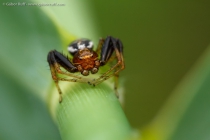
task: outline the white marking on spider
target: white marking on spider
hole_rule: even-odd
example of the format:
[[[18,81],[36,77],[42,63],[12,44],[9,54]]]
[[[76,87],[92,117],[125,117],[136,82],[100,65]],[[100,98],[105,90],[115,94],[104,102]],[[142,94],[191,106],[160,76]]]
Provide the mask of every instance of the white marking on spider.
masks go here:
[[[88,46],[86,47],[90,49],[93,48],[93,43],[94,42],[90,41]]]
[[[71,46],[70,47],[69,45],[68,50],[70,53],[74,53],[79,50]]]
[[[78,43],[78,49],[81,50],[85,48],[85,44],[82,44]]]

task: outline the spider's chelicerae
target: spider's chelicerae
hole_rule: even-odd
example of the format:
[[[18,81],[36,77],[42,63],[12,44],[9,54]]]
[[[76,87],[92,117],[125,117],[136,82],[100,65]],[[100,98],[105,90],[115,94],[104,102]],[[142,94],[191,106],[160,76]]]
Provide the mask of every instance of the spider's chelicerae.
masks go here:
[[[118,39],[109,36],[105,39],[100,39],[96,50],[94,52],[93,47],[93,42],[87,39],[82,39],[76,40],[73,42],[68,46],[68,50],[71,55],[73,55],[73,59],[71,60],[66,56],[65,56],[61,53],[55,50],[53,50],[48,53],[47,60],[49,64],[51,72],[52,78],[54,81],[60,95],[59,100],[60,104],[62,101],[62,93],[60,88],[58,84],[59,81],[65,81],[76,82],[87,83],[94,86],[108,79],[113,76],[115,77],[115,82],[114,87],[116,95],[118,98],[117,87],[118,80],[119,74],[119,72],[124,69],[123,51],[123,47],[122,42]],[[104,65],[114,60],[114,58],[118,62],[114,65],[107,71],[99,77],[95,79],[86,78],[83,76],[88,76],[90,71],[93,74],[97,73],[99,69],[99,67]],[[58,74],[62,74],[73,78],[70,79],[64,78],[59,77]],[[75,72],[81,72],[82,76],[74,75]],[[61,70],[61,67],[65,69],[66,71]],[[98,56],[99,52],[100,54],[100,59]]]

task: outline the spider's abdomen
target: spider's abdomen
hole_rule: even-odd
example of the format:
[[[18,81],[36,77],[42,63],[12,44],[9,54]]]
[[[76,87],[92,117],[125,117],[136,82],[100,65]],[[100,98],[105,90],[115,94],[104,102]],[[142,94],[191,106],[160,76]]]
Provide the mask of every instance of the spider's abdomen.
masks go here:
[[[92,73],[96,73],[97,72],[96,69],[98,70],[98,68],[100,65],[98,58],[98,57],[97,53],[93,51],[86,48],[82,50],[81,50],[77,53],[74,55],[73,61],[74,65],[78,68],[78,71],[83,72],[85,69],[86,71],[84,72],[91,71]]]
[[[68,46],[68,50],[70,54],[74,55],[80,50],[82,50],[86,48],[92,50],[93,46],[93,42],[87,39],[79,39],[74,41]]]

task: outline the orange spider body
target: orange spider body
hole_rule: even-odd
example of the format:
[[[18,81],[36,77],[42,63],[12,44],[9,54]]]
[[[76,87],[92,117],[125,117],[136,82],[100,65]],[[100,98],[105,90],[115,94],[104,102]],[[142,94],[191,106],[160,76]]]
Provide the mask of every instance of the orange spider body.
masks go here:
[[[74,55],[73,62],[78,69],[79,71],[86,70],[92,70],[95,66],[97,69],[100,65],[98,58],[98,54],[95,52],[88,49],[82,49],[84,50],[80,50],[77,54]]]

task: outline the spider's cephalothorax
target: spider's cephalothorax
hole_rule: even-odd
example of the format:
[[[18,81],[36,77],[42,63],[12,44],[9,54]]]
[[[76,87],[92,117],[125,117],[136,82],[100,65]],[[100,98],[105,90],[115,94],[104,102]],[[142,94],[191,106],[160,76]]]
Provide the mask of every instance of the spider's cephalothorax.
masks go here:
[[[85,39],[81,39],[73,42],[69,45],[68,50],[74,57],[73,58],[73,64],[77,67],[78,71],[80,71],[82,75],[86,76],[89,75],[89,71],[91,71],[92,74],[94,74],[98,72],[98,67],[99,69],[100,63],[98,58],[98,54],[94,51],[92,50],[93,46],[93,45],[92,41]]]
[[[62,96],[61,95],[62,93],[58,84],[59,81],[63,81],[78,82],[87,83],[95,86],[96,85],[113,76],[115,77],[115,85],[114,87],[116,95],[118,96],[117,91],[118,75],[120,71],[124,69],[123,50],[123,46],[120,40],[114,38],[110,36],[109,36],[105,39],[100,39],[98,46],[95,52],[93,49],[93,42],[87,39],[80,39],[73,42],[68,46],[68,50],[71,55],[73,55],[73,59],[71,60],[67,57],[55,50],[50,51],[47,58],[50,68],[52,77],[55,82],[57,88],[59,92],[60,96],[59,102],[63,101],[62,100]],[[99,69],[99,67],[104,65],[109,61],[115,60],[113,58],[117,59],[117,63],[113,66],[106,72],[96,79],[85,78],[81,76],[78,76],[71,73],[80,72],[84,76],[85,76],[89,75],[89,71],[93,74],[97,73]],[[62,78],[57,75],[60,74],[66,75],[72,77],[72,79]],[[60,67],[62,67],[67,70],[66,72],[60,69]],[[101,50],[100,57],[101,58],[98,58],[98,54]]]

